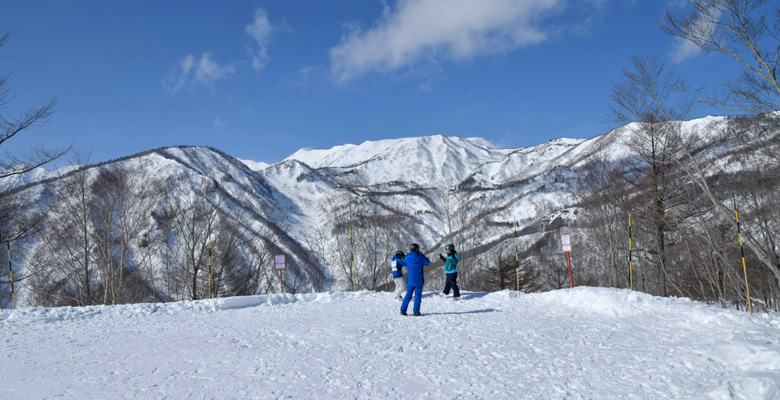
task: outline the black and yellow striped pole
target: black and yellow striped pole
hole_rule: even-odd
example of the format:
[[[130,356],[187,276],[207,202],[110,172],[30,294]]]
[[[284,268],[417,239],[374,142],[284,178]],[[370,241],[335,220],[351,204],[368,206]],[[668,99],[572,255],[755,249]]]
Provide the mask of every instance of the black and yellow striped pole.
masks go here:
[[[517,234],[517,227],[516,220],[513,220],[514,234],[515,247],[516,253],[516,290],[520,292],[519,259],[518,245]],[[501,266],[498,267],[501,268]]]
[[[633,244],[632,239],[632,225],[631,214],[629,211],[628,216],[629,239],[629,263],[630,283],[630,287],[632,291],[633,289],[633,276],[632,253],[632,248]]]
[[[8,261],[9,267],[10,280],[11,288],[12,308],[15,308],[15,298],[14,283],[12,266],[11,259],[10,244],[10,240],[7,244]]]
[[[211,239],[209,239],[208,248],[208,266],[209,270],[208,275],[209,297],[210,300],[212,297],[212,246]]]
[[[353,291],[356,291],[355,271],[354,250],[354,246],[352,230],[351,225],[349,226],[350,244],[350,249],[351,265],[352,285]]]
[[[749,287],[747,274],[746,269],[746,265],[742,238],[737,206],[736,205],[736,199],[734,199],[735,216],[738,230],[739,243],[740,247],[743,269],[746,287],[746,291],[748,307],[751,315],[752,315],[752,303],[750,297]]]

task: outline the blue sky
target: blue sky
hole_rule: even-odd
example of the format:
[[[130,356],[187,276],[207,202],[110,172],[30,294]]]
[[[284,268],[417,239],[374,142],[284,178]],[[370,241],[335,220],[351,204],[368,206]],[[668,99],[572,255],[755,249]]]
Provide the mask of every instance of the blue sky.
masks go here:
[[[694,84],[714,85],[737,74],[737,65],[719,55],[708,55],[661,32],[657,26],[665,9],[682,10],[681,0],[389,0],[295,1],[22,1],[0,0],[0,33],[9,32],[9,41],[0,50],[0,74],[11,74],[8,86],[14,98],[5,110],[18,111],[38,105],[57,95],[56,113],[48,124],[30,130],[4,148],[14,152],[40,143],[54,147],[71,146],[92,153],[92,161],[101,161],[159,147],[184,144],[213,146],[240,158],[275,163],[302,147],[323,148],[372,140],[436,134],[483,137],[502,147],[529,147],[557,137],[594,137],[616,126],[609,116],[609,97],[612,83],[621,81],[621,71],[630,67],[632,55],[656,55]],[[724,112],[699,105],[693,117]]]

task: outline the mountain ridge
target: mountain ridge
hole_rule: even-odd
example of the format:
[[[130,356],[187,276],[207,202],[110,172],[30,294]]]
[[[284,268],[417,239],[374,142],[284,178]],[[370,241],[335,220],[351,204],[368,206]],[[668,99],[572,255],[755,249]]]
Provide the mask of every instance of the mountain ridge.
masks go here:
[[[204,198],[223,215],[238,218],[233,224],[257,239],[245,252],[266,251],[289,253],[292,274],[300,279],[300,288],[323,289],[312,282],[328,281],[327,288],[344,289],[350,285],[345,261],[351,256],[345,243],[355,231],[359,252],[355,263],[364,271],[379,271],[384,252],[393,252],[407,241],[416,241],[426,251],[434,250],[446,242],[458,242],[458,248],[470,249],[463,265],[465,271],[483,253],[512,236],[512,226],[516,221],[522,248],[531,249],[571,221],[577,215],[582,167],[589,162],[598,159],[613,161],[626,157],[632,126],[628,125],[589,139],[557,138],[535,146],[517,149],[501,149],[480,138],[464,138],[439,135],[363,142],[359,145],[344,145],[325,150],[299,150],[280,162],[268,165],[236,158],[213,147],[191,146],[172,146],[151,150],[93,165],[69,168],[65,173],[53,174],[39,181],[12,187],[42,209],[54,203],[42,193],[58,193],[70,178],[85,172],[92,182],[107,170],[128,171],[138,175],[138,183],[167,193],[166,198],[185,203]],[[708,117],[682,123],[693,133],[697,126],[728,120],[724,117]],[[366,242],[376,227],[388,230],[382,240],[389,248]],[[170,206],[160,202],[155,208],[157,215],[165,215]],[[152,223],[146,230],[159,236],[161,227]]]

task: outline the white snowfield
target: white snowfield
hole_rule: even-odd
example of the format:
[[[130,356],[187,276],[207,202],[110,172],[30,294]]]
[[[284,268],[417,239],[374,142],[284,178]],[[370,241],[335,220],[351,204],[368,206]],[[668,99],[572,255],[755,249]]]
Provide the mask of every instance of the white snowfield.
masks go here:
[[[399,303],[388,293],[365,292],[259,296],[175,303],[71,308],[29,308],[0,311],[0,370],[2,399],[378,399],[768,399],[780,399],[780,316],[745,313],[681,299],[659,298],[626,290],[581,288],[525,295],[514,292],[465,293],[460,303],[425,292],[421,317],[399,315]]]

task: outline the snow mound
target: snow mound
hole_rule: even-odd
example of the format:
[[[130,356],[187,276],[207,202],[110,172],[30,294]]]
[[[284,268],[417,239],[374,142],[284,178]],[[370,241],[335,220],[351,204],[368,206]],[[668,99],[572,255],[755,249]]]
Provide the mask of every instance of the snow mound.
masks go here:
[[[683,302],[689,305],[690,301],[686,299],[661,298],[626,289],[620,290],[601,288],[579,287],[574,289],[542,293],[532,295],[534,300],[552,307],[565,307],[583,312],[614,316],[636,315],[652,308],[664,307],[677,302]]]

